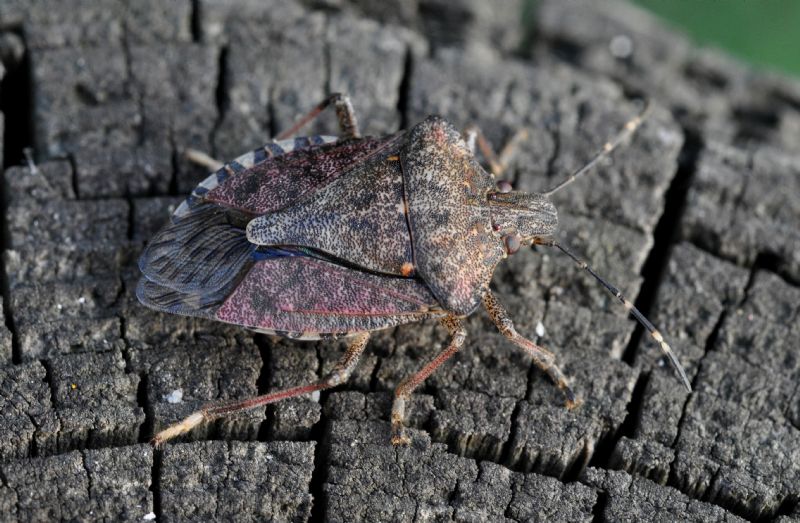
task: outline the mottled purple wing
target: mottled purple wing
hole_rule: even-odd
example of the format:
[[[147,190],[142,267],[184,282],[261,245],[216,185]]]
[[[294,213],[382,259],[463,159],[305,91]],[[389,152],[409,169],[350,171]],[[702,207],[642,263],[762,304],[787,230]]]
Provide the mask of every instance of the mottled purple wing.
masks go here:
[[[409,211],[409,220],[418,274],[423,278],[439,301],[447,310],[464,315],[471,313],[479,303],[492,277],[495,267],[506,255],[500,237],[492,230],[490,208],[486,200],[487,191],[494,185],[492,179],[477,163],[456,129],[441,118],[430,117],[409,131],[403,162],[403,172]]]
[[[215,314],[218,319],[260,330],[298,333],[301,337],[312,338],[319,334],[348,333],[381,329],[442,314],[434,297],[423,283],[412,279],[378,276],[310,257],[286,257],[266,260],[257,263]]]
[[[379,276],[344,267],[330,262],[306,256],[298,252],[274,250],[256,256],[262,258],[253,264],[244,277],[234,284],[210,293],[183,293],[154,283],[143,277],[136,292],[140,300],[147,305],[160,311],[219,320],[260,331],[307,339],[381,329],[443,315],[434,297],[423,283],[412,279]]]

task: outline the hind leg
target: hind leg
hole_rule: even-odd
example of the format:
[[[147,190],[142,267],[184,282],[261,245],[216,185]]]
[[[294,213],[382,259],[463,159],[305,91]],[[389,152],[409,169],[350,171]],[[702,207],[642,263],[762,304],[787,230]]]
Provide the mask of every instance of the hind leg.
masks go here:
[[[334,93],[320,103],[308,113],[299,119],[292,127],[278,135],[275,140],[285,139],[295,134],[304,126],[315,119],[327,108],[334,105],[341,134],[340,139],[359,138],[360,134],[354,109],[348,96],[340,93]],[[224,163],[213,158],[201,151],[189,148],[185,151],[185,155],[188,160],[213,172],[223,167]]]
[[[410,397],[412,392],[440,366],[461,349],[466,337],[466,330],[461,319],[451,315],[443,318],[439,321],[449,330],[451,338],[448,345],[444,350],[418,372],[402,381],[395,391],[395,396],[392,407],[391,421],[392,429],[392,445],[406,445],[411,442],[405,431],[404,423],[406,416],[405,403]]]
[[[184,155],[190,162],[205,168],[210,172],[214,172],[223,167],[224,163],[213,158],[204,152],[190,148],[185,150]]]
[[[358,138],[361,136],[359,131],[354,109],[350,100],[349,96],[339,93],[334,93],[321,102],[307,114],[299,119],[292,127],[281,133],[274,139],[279,140],[285,139],[295,134],[304,126],[315,119],[327,108],[332,105],[334,106],[341,133],[340,139]]]
[[[156,434],[150,442],[155,446],[159,446],[168,440],[190,431],[199,424],[242,411],[277,402],[282,400],[307,394],[333,387],[345,382],[350,376],[355,368],[368,342],[369,334],[365,332],[356,335],[343,356],[331,372],[316,383],[290,388],[235,402],[209,406],[195,412],[180,422],[172,425]]]

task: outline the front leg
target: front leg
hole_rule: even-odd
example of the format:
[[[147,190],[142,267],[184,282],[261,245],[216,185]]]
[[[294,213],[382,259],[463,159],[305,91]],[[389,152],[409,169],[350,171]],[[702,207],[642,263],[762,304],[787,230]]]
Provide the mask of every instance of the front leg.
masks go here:
[[[552,353],[520,335],[516,330],[512,321],[507,311],[489,289],[483,297],[484,305],[491,319],[501,333],[514,344],[522,348],[531,355],[535,364],[544,371],[565,395],[567,408],[571,410],[580,404],[562,372],[555,364],[555,357]]]
[[[481,152],[488,163],[493,177],[499,177],[503,175],[516,151],[520,143],[528,139],[529,131],[525,128],[518,129],[508,142],[504,146],[499,155],[495,153],[493,148],[480,129],[476,124],[472,124],[465,129],[463,135],[465,142],[474,156],[477,147]]]
[[[453,315],[448,315],[439,321],[447,328],[451,337],[448,346],[433,360],[426,365],[418,372],[402,381],[395,391],[395,396],[392,408],[391,422],[392,426],[392,445],[408,445],[410,440],[405,431],[404,425],[406,416],[405,403],[410,397],[411,393],[441,365],[460,350],[466,338],[466,330],[461,319]]]

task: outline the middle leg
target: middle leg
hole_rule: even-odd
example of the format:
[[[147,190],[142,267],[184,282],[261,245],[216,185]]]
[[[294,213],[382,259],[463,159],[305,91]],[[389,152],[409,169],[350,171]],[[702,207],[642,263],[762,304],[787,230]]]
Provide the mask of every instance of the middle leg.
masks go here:
[[[466,337],[466,330],[461,319],[453,315],[448,315],[439,321],[447,328],[451,337],[448,346],[418,372],[402,381],[395,391],[395,397],[393,402],[391,418],[392,434],[391,440],[393,445],[407,445],[411,442],[405,431],[404,423],[406,415],[405,408],[406,402],[410,397],[412,392],[440,366],[461,349]]]

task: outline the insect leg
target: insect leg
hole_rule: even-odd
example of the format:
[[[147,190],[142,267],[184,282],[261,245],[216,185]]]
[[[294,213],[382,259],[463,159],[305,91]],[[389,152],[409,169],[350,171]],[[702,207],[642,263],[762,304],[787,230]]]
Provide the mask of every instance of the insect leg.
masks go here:
[[[33,175],[38,175],[39,173],[38,167],[35,163],[33,155],[33,149],[30,147],[24,147],[23,152],[24,156],[30,172]]]
[[[337,363],[333,370],[318,382],[302,386],[294,387],[239,401],[206,407],[193,413],[182,421],[172,425],[156,434],[150,442],[155,446],[159,446],[168,440],[187,432],[201,423],[209,421],[238,412],[333,387],[345,382],[349,378],[366,346],[369,338],[369,333],[365,332],[355,336],[343,356]]]
[[[483,303],[490,317],[502,335],[518,346],[522,348],[532,356],[534,362],[541,370],[545,372],[564,394],[566,398],[566,405],[568,409],[573,409],[580,403],[560,370],[555,364],[555,358],[554,354],[520,335],[516,330],[508,313],[491,291],[487,290],[483,298]]]
[[[206,168],[211,172],[219,170],[224,164],[201,151],[189,148],[185,150],[184,155],[191,162]]]
[[[464,130],[464,138],[468,146],[474,155],[477,146],[488,163],[491,171],[494,176],[501,176],[507,167],[517,148],[521,142],[528,138],[529,133],[527,129],[523,128],[519,129],[505,145],[498,156],[494,151],[491,145],[485,137],[480,128],[475,124],[471,124]]]
[[[314,119],[323,111],[332,104],[334,105],[341,133],[341,138],[343,139],[360,137],[357,120],[354,109],[350,100],[349,96],[339,93],[334,93],[320,103],[307,114],[299,119],[292,127],[278,135],[275,139],[280,140],[285,139],[297,133],[301,128]]]
[[[449,330],[451,338],[447,347],[417,373],[403,380],[396,389],[391,414],[392,436],[392,445],[406,445],[411,442],[405,431],[404,424],[406,415],[405,408],[406,401],[410,398],[411,393],[441,365],[460,350],[466,338],[466,330],[461,319],[450,314],[439,321]]]

